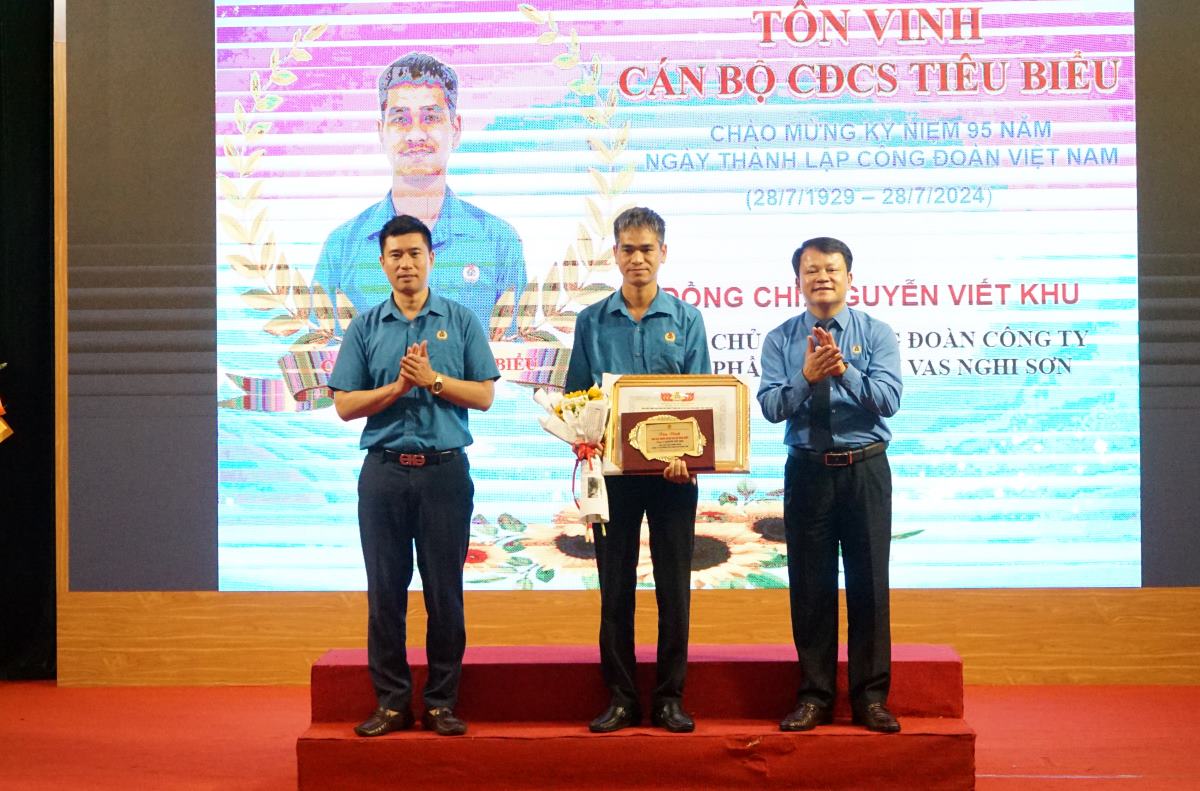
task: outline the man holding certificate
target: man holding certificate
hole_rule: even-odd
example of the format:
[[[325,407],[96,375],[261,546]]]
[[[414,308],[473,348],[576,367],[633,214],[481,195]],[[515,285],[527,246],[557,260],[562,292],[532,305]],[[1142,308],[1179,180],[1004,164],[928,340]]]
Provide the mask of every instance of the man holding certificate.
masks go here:
[[[887,324],[846,306],[853,256],[842,241],[822,237],[806,241],[793,255],[792,264],[808,309],[770,332],[763,343],[759,400],[764,416],[773,423],[786,420],[785,521],[793,634],[803,675],[797,708],[780,723],[783,731],[803,731],[832,721],[837,661],[839,544],[845,573],[848,618],[849,692],[854,722],[876,732],[899,732],[900,725],[886,707],[890,678],[889,558],[891,531],[891,473],[885,450],[892,435],[884,420],[897,412],[902,391],[899,349],[893,330]]]
[[[690,603],[690,580],[698,489],[684,459],[675,457],[660,475],[607,477],[610,520],[595,536],[601,598],[600,653],[604,680],[611,693],[611,705],[588,725],[594,733],[611,732],[640,723],[641,715],[635,677],[634,624],[636,578],[642,517],[647,516],[658,613],[657,681],[653,694],[652,723],[673,732],[691,732],[695,722],[681,707],[686,670]],[[630,208],[614,219],[615,258],[623,279],[619,292],[579,312],[565,387],[569,393],[601,383],[602,374],[711,374],[706,333],[700,311],[658,288],[657,271],[666,258],[665,224],[660,216],[648,208]]]

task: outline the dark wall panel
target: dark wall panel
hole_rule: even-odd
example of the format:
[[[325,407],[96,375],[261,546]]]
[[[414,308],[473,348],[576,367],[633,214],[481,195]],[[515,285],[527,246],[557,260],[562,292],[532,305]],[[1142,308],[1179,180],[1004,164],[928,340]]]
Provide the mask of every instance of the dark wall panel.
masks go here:
[[[216,476],[215,234],[213,171],[213,6],[207,2],[155,2],[151,0],[73,0],[68,5],[67,34],[68,47],[70,444],[70,579],[72,590],[165,590],[216,589]]]
[[[1195,147],[1196,132],[1200,127],[1200,85],[1189,75],[1200,56],[1196,33],[1200,28],[1200,4],[1184,0],[1144,0],[1136,5],[1138,68],[1139,265],[1141,328],[1142,430],[1143,585],[1151,586],[1200,586],[1200,459],[1193,453],[1200,445],[1200,195],[1200,160]]]

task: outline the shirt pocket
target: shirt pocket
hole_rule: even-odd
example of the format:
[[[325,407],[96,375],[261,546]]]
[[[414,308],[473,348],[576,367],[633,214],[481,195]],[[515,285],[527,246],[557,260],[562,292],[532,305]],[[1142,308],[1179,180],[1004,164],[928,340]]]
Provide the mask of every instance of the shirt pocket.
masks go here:
[[[430,328],[426,338],[431,367],[435,372],[458,379],[463,378],[464,368],[464,344],[465,330],[452,321],[444,321]]]
[[[681,341],[677,338],[673,341],[668,341],[660,336],[651,340],[648,352],[648,370],[655,373],[664,373],[677,374],[683,372],[684,356],[684,350]]]
[[[844,357],[845,361],[850,365],[854,367],[861,372],[865,374],[868,370],[870,366],[871,354],[870,350],[864,348],[859,354],[849,357]]]

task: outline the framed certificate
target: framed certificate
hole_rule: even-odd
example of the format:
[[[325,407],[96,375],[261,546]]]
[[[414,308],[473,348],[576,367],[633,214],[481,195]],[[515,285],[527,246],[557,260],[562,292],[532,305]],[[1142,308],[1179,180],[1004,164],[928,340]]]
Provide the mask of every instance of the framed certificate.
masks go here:
[[[630,432],[637,427],[634,440],[650,439],[651,452],[661,456],[664,448],[700,445],[700,439],[683,442],[669,417],[675,412],[680,421],[707,429],[707,421],[690,421],[699,412],[711,412],[711,437],[699,432],[713,456],[709,471],[720,473],[749,473],[749,399],[747,385],[732,375],[616,375],[604,374],[603,388],[610,394],[611,406],[605,440],[604,473],[624,473],[627,462],[631,471],[646,472],[644,458],[627,455],[637,453],[630,445]]]

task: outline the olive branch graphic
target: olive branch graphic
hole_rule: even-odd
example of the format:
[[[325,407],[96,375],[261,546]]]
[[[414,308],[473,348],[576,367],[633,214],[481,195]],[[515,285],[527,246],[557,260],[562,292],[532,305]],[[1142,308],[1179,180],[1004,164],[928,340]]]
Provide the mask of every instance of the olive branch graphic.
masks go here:
[[[227,237],[244,246],[239,252],[229,254],[226,259],[234,271],[258,286],[239,293],[243,302],[254,310],[274,313],[263,326],[266,332],[281,339],[296,336],[289,347],[294,351],[318,348],[337,342],[336,333],[338,323],[344,331],[357,312],[350,300],[339,290],[332,298],[320,284],[308,284],[301,273],[289,265],[283,252],[279,250],[274,232],[269,230],[268,207],[262,204],[260,197],[265,181],[254,175],[266,151],[259,145],[272,126],[270,121],[257,119],[254,114],[269,114],[283,105],[284,97],[272,91],[272,87],[285,87],[298,81],[297,75],[285,66],[310,61],[312,56],[302,45],[322,37],[328,26],[321,24],[293,32],[291,44],[286,53],[280,48],[273,49],[265,79],[259,71],[252,72],[249,81],[250,109],[238,98],[234,104],[234,120],[240,136],[225,136],[222,142],[226,160],[237,174],[236,179],[219,172],[218,185],[221,195],[233,210],[219,212],[218,220]]]
[[[532,281],[518,298],[511,290],[503,295],[492,320],[492,340],[501,340],[515,301],[518,339],[553,344],[552,348],[565,349],[555,332],[572,335],[578,310],[609,296],[615,290],[597,279],[615,267],[612,250],[605,243],[613,218],[630,205],[621,199],[630,187],[634,174],[633,164],[617,164],[629,143],[630,123],[618,125],[613,121],[617,111],[618,93],[615,86],[602,84],[603,67],[598,54],[585,61],[576,29],[563,34],[551,12],[543,12],[524,2],[517,8],[528,20],[542,28],[535,41],[541,45],[563,44],[565,50],[551,59],[556,68],[572,73],[566,87],[581,100],[580,114],[595,130],[586,140],[599,161],[588,169],[596,187],[596,196],[584,198],[583,218],[577,225],[575,238],[567,247],[561,262],[553,262],[539,283]]]

